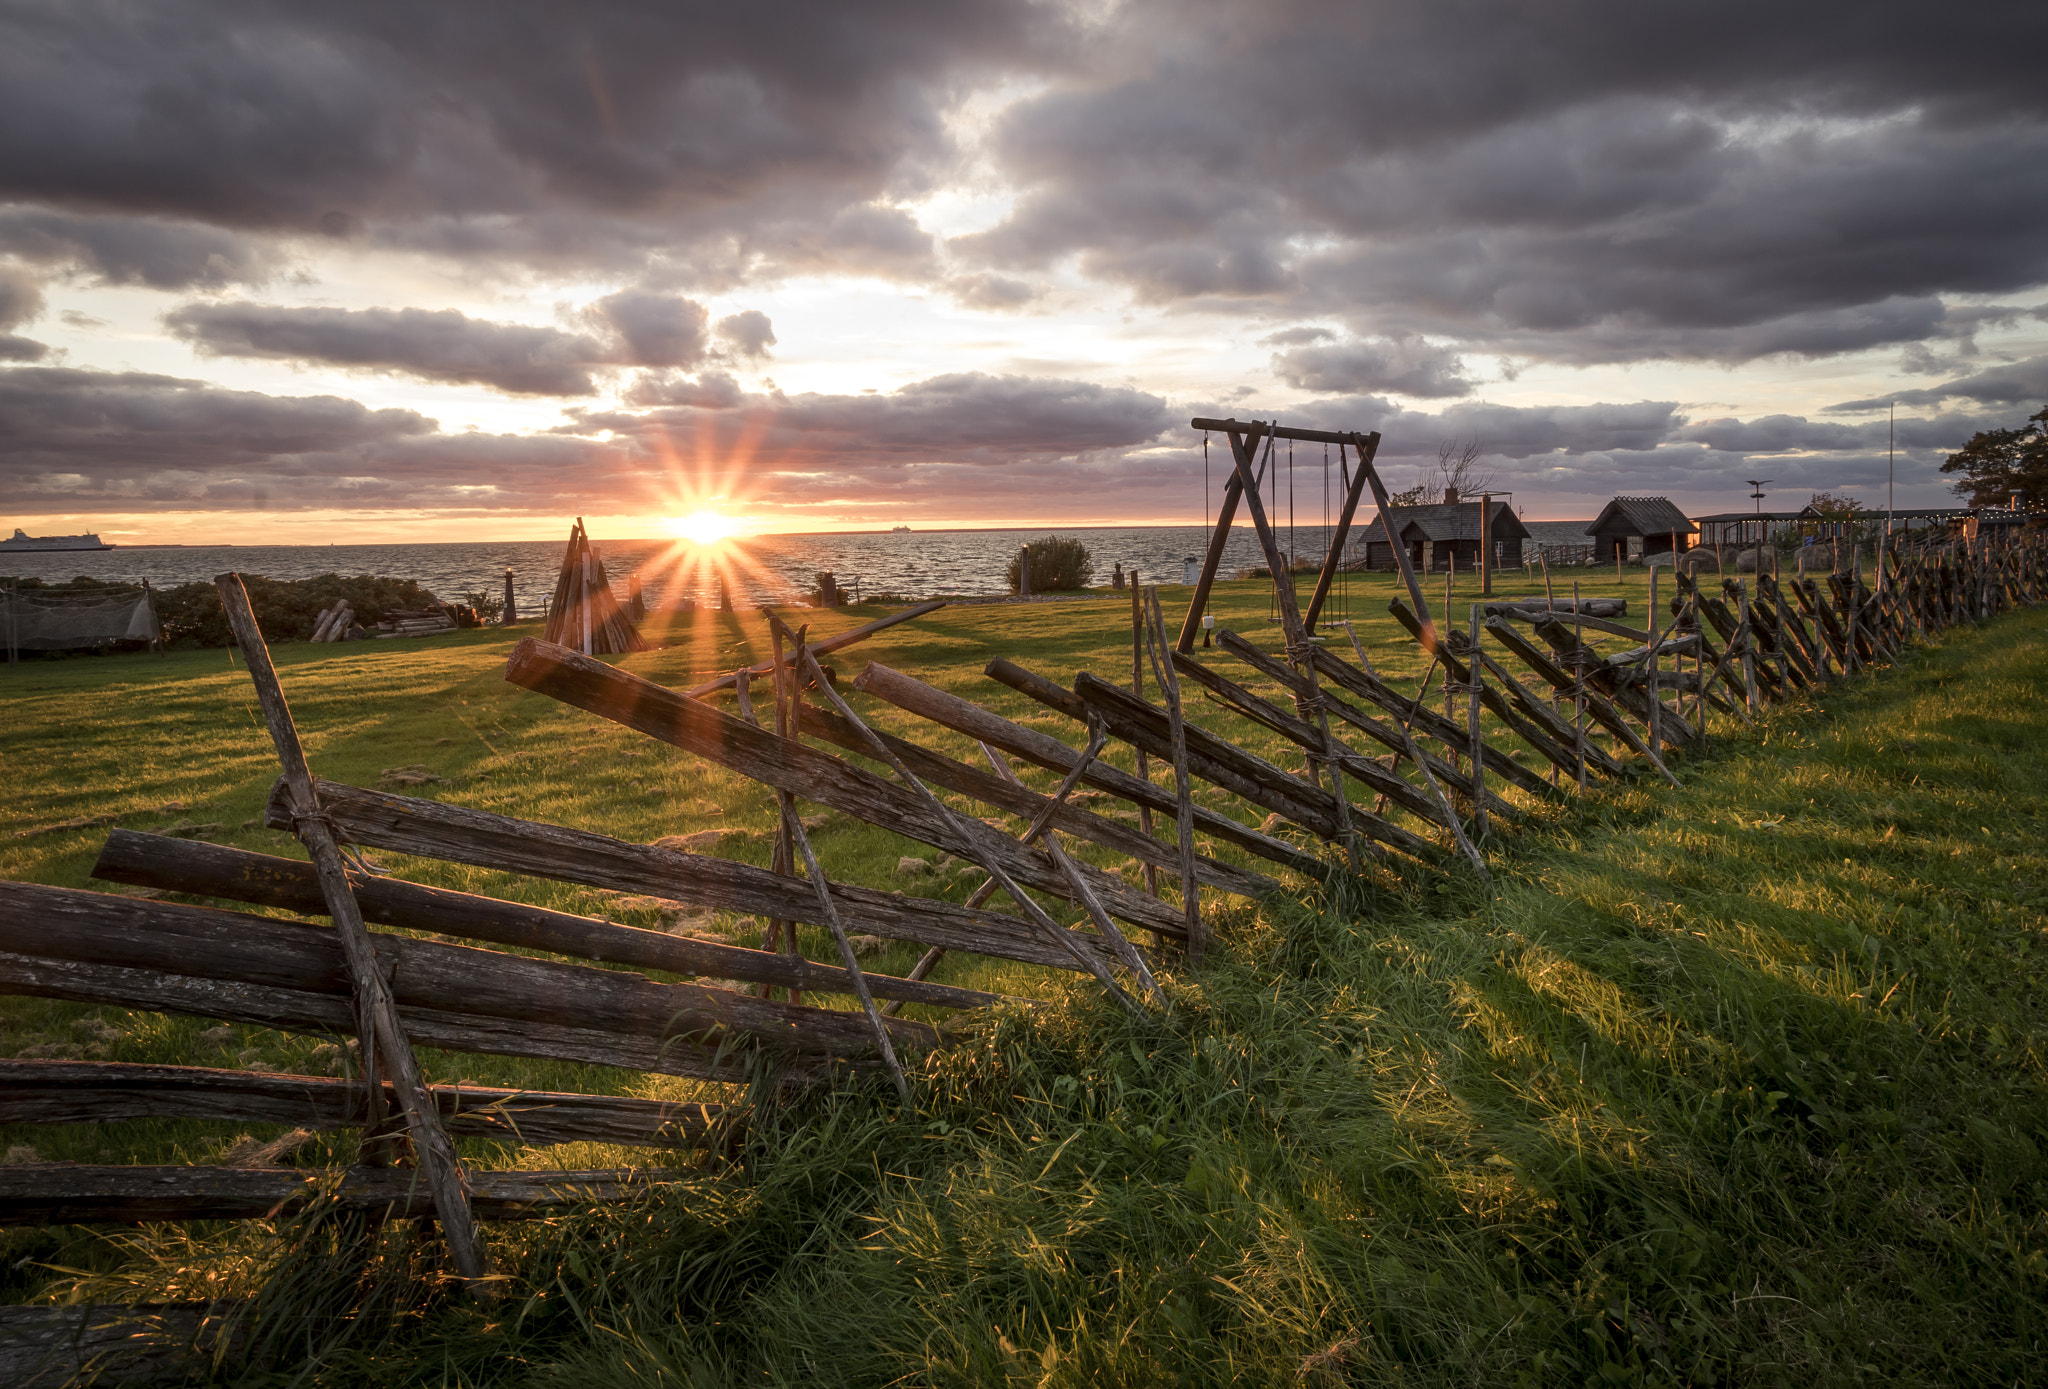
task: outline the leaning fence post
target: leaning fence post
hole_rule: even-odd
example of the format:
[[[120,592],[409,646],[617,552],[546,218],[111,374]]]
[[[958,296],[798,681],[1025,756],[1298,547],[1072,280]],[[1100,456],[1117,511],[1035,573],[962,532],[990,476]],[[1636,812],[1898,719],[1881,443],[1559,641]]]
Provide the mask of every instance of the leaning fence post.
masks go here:
[[[322,815],[312,776],[283,693],[239,574],[229,572],[215,578],[227,620],[244,655],[282,767],[292,803],[295,833],[308,849],[347,964],[365,1062],[365,1079],[374,1105],[379,1073],[388,1076],[406,1117],[421,1175],[432,1198],[458,1272],[468,1280],[487,1276],[486,1258],[470,1205],[467,1178],[453,1144],[441,1124],[438,1104],[425,1084],[355,898],[333,829]]]
[[[1469,611],[1469,643],[1471,659],[1468,664],[1468,720],[1475,836],[1483,838],[1488,834],[1488,815],[1485,806],[1485,762],[1481,712],[1484,685],[1483,658],[1481,649],[1483,604],[1473,603]]]

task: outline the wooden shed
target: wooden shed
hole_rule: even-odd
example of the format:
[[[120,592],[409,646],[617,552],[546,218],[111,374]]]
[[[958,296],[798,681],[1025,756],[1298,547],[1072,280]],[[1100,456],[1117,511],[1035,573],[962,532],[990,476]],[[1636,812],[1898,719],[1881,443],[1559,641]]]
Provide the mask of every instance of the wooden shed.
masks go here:
[[[1476,570],[1479,565],[1481,501],[1460,501],[1455,490],[1447,490],[1443,504],[1390,508],[1399,540],[1407,547],[1411,562],[1418,570],[1444,571],[1455,561],[1459,570]],[[1493,500],[1489,524],[1496,566],[1519,566],[1522,562],[1522,544],[1531,534],[1505,500]],[[1376,517],[1355,543],[1362,550],[1367,570],[1392,570],[1397,563],[1381,522]]]
[[[1628,558],[1632,549],[1643,555],[1686,550],[1700,528],[1667,498],[1618,496],[1610,500],[1585,532],[1595,540],[1595,562],[1608,563],[1619,557]],[[1639,540],[1641,545],[1632,547],[1631,540]]]

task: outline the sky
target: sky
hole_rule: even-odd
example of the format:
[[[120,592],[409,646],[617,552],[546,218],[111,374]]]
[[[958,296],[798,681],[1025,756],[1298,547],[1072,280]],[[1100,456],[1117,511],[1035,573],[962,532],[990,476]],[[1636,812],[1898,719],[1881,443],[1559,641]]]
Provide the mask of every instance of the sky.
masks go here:
[[[0,530],[97,531],[116,544],[552,538],[577,514],[600,536],[658,536],[705,512],[754,531],[1201,522],[1229,449],[1189,428],[1196,416],[1381,433],[1378,468],[1395,491],[1466,445],[1528,519],[1590,517],[1613,494],[1669,496],[1693,515],[1750,507],[1748,479],[1767,479],[1765,507],[1793,509],[1821,490],[1903,507],[1954,504],[1939,463],[1978,430],[2016,426],[2048,402],[2048,98],[2038,72],[2048,6],[2005,4],[1421,0],[1180,0],[565,3],[0,0]],[[1293,455],[1316,492],[1321,445]]]

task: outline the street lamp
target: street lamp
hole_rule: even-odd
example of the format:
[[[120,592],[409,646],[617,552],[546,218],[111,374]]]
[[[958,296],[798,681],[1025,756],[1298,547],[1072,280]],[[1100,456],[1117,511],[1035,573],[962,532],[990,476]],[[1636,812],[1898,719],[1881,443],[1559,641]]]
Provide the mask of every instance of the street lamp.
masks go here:
[[[1761,558],[1764,536],[1764,528],[1761,522],[1761,502],[1765,497],[1764,486],[1776,480],[1770,479],[1745,481],[1752,488],[1751,495],[1756,503],[1756,512],[1758,520],[1757,547],[1757,573],[1762,573]]]

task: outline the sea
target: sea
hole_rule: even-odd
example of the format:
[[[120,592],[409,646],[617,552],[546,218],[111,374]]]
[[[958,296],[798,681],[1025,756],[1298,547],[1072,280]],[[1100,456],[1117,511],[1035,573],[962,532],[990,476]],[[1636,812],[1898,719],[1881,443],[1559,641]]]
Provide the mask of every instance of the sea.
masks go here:
[[[1093,555],[1096,584],[1107,583],[1116,563],[1145,583],[1182,583],[1187,561],[1199,561],[1208,541],[1205,528],[1188,526],[1033,529],[975,529],[780,535],[732,539],[710,548],[679,540],[610,540],[593,536],[609,577],[622,594],[629,577],[638,575],[651,608],[716,601],[718,575],[724,573],[736,606],[788,603],[812,592],[820,572],[831,572],[840,587],[856,596],[996,596],[1007,592],[1006,567],[1020,546],[1050,534],[1079,538]],[[80,576],[165,587],[210,579],[226,571],[292,581],[330,573],[410,578],[448,602],[473,592],[500,595],[509,570],[520,609],[533,611],[551,595],[565,547],[560,539],[395,544],[122,546],[106,551],[0,553],[0,576],[62,581]],[[1221,572],[1227,577],[1265,562],[1252,529],[1239,525],[1226,543]],[[1321,526],[1282,527],[1280,543],[1307,562],[1320,561],[1329,532]],[[1585,521],[1524,522],[1540,544],[1585,544]]]

